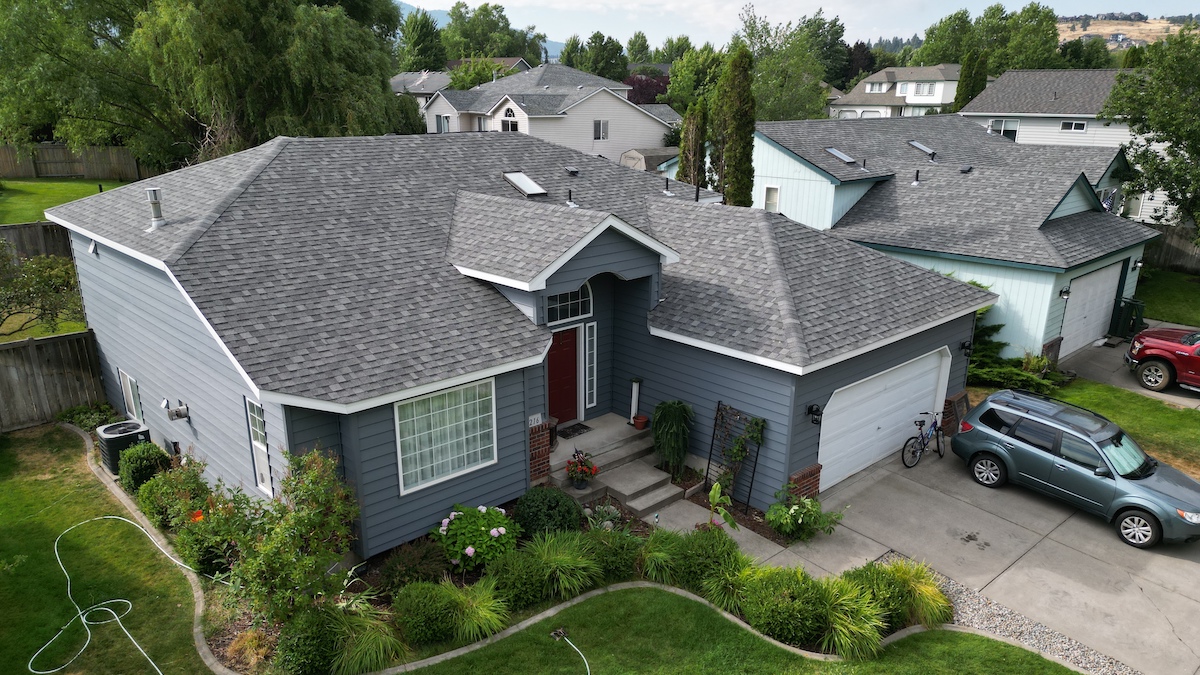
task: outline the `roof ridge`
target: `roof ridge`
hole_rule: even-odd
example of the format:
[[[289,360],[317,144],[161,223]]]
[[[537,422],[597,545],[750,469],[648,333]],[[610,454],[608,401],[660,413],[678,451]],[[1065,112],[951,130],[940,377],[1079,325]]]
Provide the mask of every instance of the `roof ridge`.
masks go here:
[[[801,364],[807,364],[809,360],[809,353],[802,323],[795,302],[782,253],[780,249],[772,217],[766,211],[756,214],[756,220],[764,232],[767,242],[766,249],[771,271],[771,282],[778,299],[777,305],[781,315],[781,326],[788,352]]]
[[[174,246],[164,258],[164,263],[171,264],[180,260],[238,198],[278,156],[292,141],[291,137],[279,136],[258,148],[274,144],[243,175],[199,221],[190,235]]]

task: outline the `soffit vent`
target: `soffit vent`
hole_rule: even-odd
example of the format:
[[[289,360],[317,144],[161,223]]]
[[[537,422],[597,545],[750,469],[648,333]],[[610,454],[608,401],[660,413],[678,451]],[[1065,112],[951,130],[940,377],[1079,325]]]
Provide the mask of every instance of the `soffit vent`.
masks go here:
[[[504,172],[502,177],[526,197],[541,195],[546,195],[547,191],[532,179],[522,172]]]

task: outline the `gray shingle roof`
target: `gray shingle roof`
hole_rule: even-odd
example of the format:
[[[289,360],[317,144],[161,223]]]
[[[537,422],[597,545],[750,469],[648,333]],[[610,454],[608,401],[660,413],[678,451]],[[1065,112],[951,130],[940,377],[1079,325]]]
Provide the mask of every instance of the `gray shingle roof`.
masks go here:
[[[531,200],[504,198],[461,191],[457,195],[446,255],[447,261],[456,266],[528,283],[609,217],[609,213]]]
[[[1097,181],[1120,152],[1111,148],[1018,145],[997,134],[989,134],[976,122],[954,115],[869,120],[817,120],[758,124],[758,130],[775,139],[789,139],[784,146],[827,171],[853,175],[854,167],[833,165],[823,148],[831,144],[873,168],[878,175],[895,174],[893,179],[879,182],[834,225],[834,233],[859,242],[1061,268],[1076,264],[1073,252],[1059,250],[1060,240],[1049,238],[1040,228],[1083,172],[1090,181]],[[1114,244],[1104,254],[1124,247],[1116,243],[1139,237],[1144,241],[1155,236],[1152,230],[1107,213],[1102,230]],[[936,151],[936,162],[931,162],[926,154],[908,144],[913,139]],[[919,170],[920,185],[911,185]],[[960,172],[964,166],[972,167],[969,173]]]
[[[1101,110],[1115,83],[1118,69],[1065,70],[1012,70],[1006,71],[960,111],[966,114],[1049,114],[1094,116]]]
[[[894,67],[886,68],[870,75],[858,83],[849,91],[839,96],[832,104],[833,106],[851,105],[908,106],[904,96],[897,94],[895,83],[904,82],[959,81],[960,69],[959,64],[941,64],[936,66],[920,67]],[[894,83],[886,92],[867,93],[868,82],[883,82]]]
[[[668,104],[639,104],[639,107],[645,110],[659,119],[670,124],[677,124],[682,122],[683,117]]]
[[[402,72],[389,79],[393,93],[415,93],[431,94],[449,86],[450,80],[449,73],[438,71],[422,71],[418,72]]]
[[[681,253],[681,262],[663,268],[663,301],[650,314],[650,326],[803,368],[871,343],[892,337],[941,317],[951,316],[995,299],[996,295],[797,223],[782,216],[754,209],[675,202],[659,198],[647,199],[657,238]],[[936,307],[937,317],[913,308]]]
[[[521,195],[501,177],[502,171],[523,171],[548,191],[545,203],[565,204],[568,189],[582,208],[611,212],[636,228],[649,229],[642,197],[662,193],[663,179],[522,134],[491,133],[381,137],[277,139],[259,147],[50,209],[52,215],[168,264],[187,292],[256,384],[265,390],[341,403],[354,402],[541,354],[549,341],[549,331],[533,325],[488,283],[462,276],[445,258],[456,193],[462,186],[478,193],[516,198]],[[161,186],[167,226],[147,235],[149,216],[143,187]],[[675,194],[691,196],[691,187],[672,181]],[[565,166],[578,167],[578,175],[568,175]]]
[[[632,87],[572,68],[556,64],[544,64],[526,71],[507,76],[462,92],[442,91],[443,96],[460,112],[488,113],[504,96],[508,96],[529,115],[556,115],[602,88],[610,89],[618,94]]]

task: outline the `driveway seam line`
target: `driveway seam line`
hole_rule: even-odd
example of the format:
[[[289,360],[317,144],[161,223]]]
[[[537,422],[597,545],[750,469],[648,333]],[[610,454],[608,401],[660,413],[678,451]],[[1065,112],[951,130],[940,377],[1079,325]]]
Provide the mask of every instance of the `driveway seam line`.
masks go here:
[[[1062,526],[1066,521],[1064,521],[1043,536],[1023,553],[978,590],[981,594],[985,592],[987,588],[991,586],[997,579],[1008,571],[1030,553],[1034,549],[1052,535],[1051,534]],[[1076,512],[1073,512],[1071,517],[1070,515],[1067,520],[1074,516]]]
[[[1172,633],[1180,643],[1192,653],[1195,657],[1200,658],[1200,655],[1178,634],[1174,622],[1162,610],[1146,592],[1144,588],[1132,572],[1125,572],[1129,578],[1139,590],[1142,595],[1169,625]]]
[[[1036,530],[1009,519],[988,509],[982,507],[956,495],[943,492],[911,478],[907,478],[898,472],[893,472],[898,476],[915,484],[925,488],[937,491],[945,496],[982,511],[1003,521],[1038,535]],[[1077,513],[1079,509],[1073,509],[1071,513],[1062,521],[1057,524],[1049,531],[1043,537],[1048,535],[1059,527]]]

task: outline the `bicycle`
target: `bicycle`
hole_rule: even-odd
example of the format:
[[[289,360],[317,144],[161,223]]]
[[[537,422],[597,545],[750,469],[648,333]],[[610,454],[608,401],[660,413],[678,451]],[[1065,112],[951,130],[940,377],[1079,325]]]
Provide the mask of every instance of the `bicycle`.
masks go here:
[[[938,419],[940,413],[932,412],[923,412],[922,415],[931,415],[933,424],[926,430],[926,420],[922,419],[914,421],[919,431],[917,435],[908,439],[903,446],[901,453],[902,461],[905,467],[910,468],[916,466],[924,452],[930,449],[930,443],[931,439],[935,441],[935,448],[939,458],[944,457],[945,438]]]

